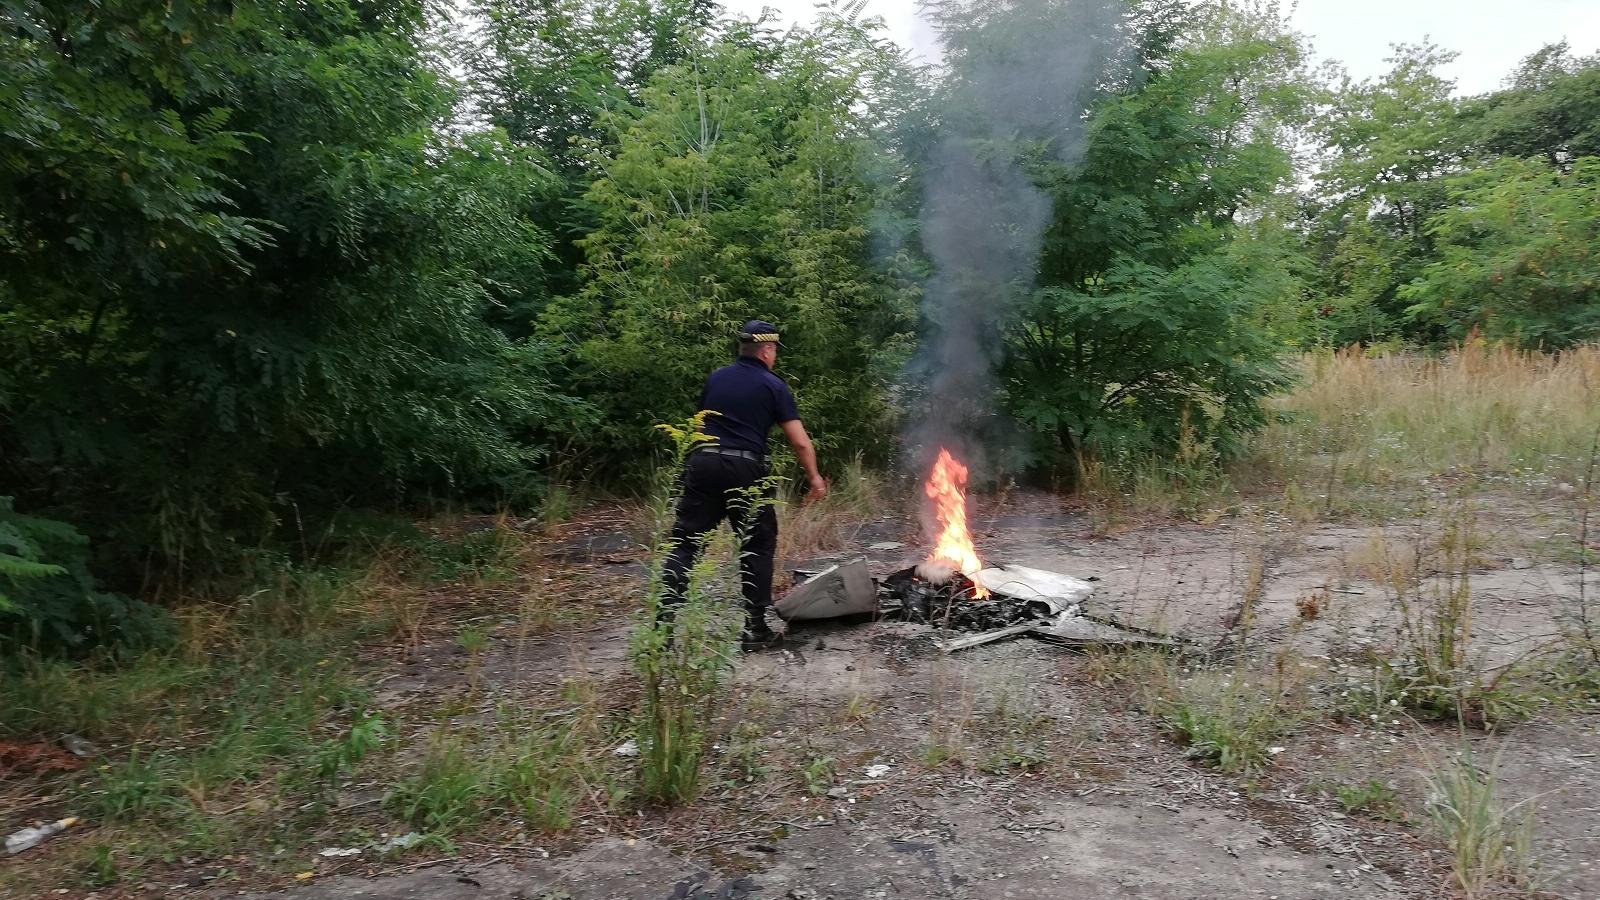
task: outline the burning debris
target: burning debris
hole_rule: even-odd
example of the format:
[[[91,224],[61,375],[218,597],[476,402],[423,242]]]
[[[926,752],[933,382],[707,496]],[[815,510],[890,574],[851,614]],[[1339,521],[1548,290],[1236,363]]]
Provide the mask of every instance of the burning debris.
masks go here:
[[[967,525],[965,490],[968,478],[968,468],[955,459],[948,449],[941,447],[935,463],[924,486],[924,492],[931,502],[937,526],[937,533],[932,551],[927,559],[916,567],[918,577],[931,584],[941,585],[953,583],[958,575],[963,576],[973,598],[981,599],[987,596],[987,589],[971,579],[983,568]]]
[[[1058,573],[1019,565],[983,566],[968,528],[965,491],[969,470],[942,447],[923,489],[931,504],[935,537],[932,552],[921,562],[874,581],[863,557],[815,572],[796,572],[797,586],[774,607],[783,619],[795,621],[867,614],[929,625],[944,631],[974,632],[942,644],[948,652],[1025,634],[1068,644],[1105,643],[1173,643],[1167,636],[1123,626],[1087,614],[1082,604],[1094,589],[1090,583]]]
[[[927,577],[926,563],[890,574],[879,584],[880,609],[885,616],[929,624],[944,630],[976,632],[968,637],[947,640],[942,646],[946,653],[1017,636],[1027,635],[1075,645],[1091,643],[1173,643],[1166,636],[1093,617],[1084,610],[1083,602],[1094,589],[1089,583],[1058,573],[1023,566],[1009,565],[980,569],[971,579],[960,573],[933,572],[946,578],[941,582]]]

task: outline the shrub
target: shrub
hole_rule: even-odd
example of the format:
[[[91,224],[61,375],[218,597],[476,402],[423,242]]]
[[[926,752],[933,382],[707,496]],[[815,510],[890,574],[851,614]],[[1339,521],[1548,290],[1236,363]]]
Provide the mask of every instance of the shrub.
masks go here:
[[[37,652],[75,649],[98,644],[147,647],[171,636],[171,622],[164,612],[149,604],[100,590],[88,569],[88,539],[68,523],[16,513],[11,497],[0,496],[0,642],[27,646]]]

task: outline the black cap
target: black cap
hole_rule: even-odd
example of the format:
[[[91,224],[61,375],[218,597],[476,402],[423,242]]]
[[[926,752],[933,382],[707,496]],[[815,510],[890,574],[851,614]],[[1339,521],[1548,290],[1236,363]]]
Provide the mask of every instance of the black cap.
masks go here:
[[[741,343],[774,343],[781,347],[780,334],[776,326],[760,320],[750,320],[743,325],[738,334],[738,338]]]

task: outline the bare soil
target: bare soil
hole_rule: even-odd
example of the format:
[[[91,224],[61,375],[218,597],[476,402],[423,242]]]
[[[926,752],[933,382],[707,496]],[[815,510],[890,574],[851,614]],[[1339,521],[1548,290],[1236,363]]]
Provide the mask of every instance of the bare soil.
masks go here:
[[[1427,769],[1466,742],[1500,759],[1502,787],[1511,802],[1532,797],[1547,896],[1600,897],[1600,712],[1550,708],[1500,738],[1395,716],[1363,721],[1320,718],[1295,728],[1265,772],[1229,776],[1190,760],[1159,721],[1094,680],[1095,658],[1023,638],[944,656],[921,625],[866,621],[799,625],[781,650],[742,656],[712,766],[716,775],[702,800],[689,810],[586,817],[566,836],[458,845],[457,852],[374,865],[358,860],[321,860],[314,878],[259,897],[583,900],[610,898],[1267,898],[1448,896],[1448,859],[1422,816]],[[1372,575],[1374,540],[1423,543],[1441,524],[1422,520],[1384,528],[1233,519],[1209,526],[1152,522],[1099,538],[1088,515],[1044,495],[1027,495],[976,517],[986,560],[1038,566],[1097,581],[1092,610],[1183,636],[1200,648],[1248,641],[1267,649],[1292,647],[1309,660],[1392,639],[1395,613],[1387,591]],[[416,708],[457,694],[473,680],[491,695],[533,705],[558,702],[565,682],[587,678],[619,704],[627,701],[628,602],[616,599],[584,606],[549,634],[512,640],[513,610],[480,660],[469,660],[440,634],[378,682],[378,704],[394,709]],[[1471,575],[1478,646],[1489,662],[1510,660],[1550,641],[1580,571],[1532,552],[1549,527],[1534,510],[1499,516]],[[639,581],[641,552],[622,531],[578,522],[553,558],[581,567],[613,599]],[[880,576],[916,559],[912,523],[893,517],[870,523],[833,558],[850,557],[877,540],[903,540],[904,550],[865,553]],[[1375,778],[1394,785],[1402,804],[1393,821],[1343,810],[1326,787]],[[1029,721],[1045,722],[1027,737],[1043,761],[1011,766],[1005,754]],[[803,763],[827,759],[830,772],[820,785],[806,782]],[[740,756],[763,771],[741,780],[732,758]],[[951,760],[929,754],[941,740],[962,748]],[[1241,601],[1253,596],[1247,635],[1240,636]],[[198,885],[173,894],[234,895]],[[993,714],[1002,697],[1014,719]]]

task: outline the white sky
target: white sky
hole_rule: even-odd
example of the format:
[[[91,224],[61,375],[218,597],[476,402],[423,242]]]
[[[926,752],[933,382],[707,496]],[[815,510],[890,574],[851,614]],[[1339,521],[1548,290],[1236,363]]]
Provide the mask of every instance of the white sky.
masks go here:
[[[1318,58],[1341,61],[1356,79],[1383,74],[1392,43],[1416,43],[1426,38],[1461,55],[1444,73],[1456,80],[1459,93],[1474,94],[1496,89],[1519,60],[1549,42],[1567,39],[1576,53],[1587,54],[1600,50],[1600,0],[1299,0],[1291,21],[1308,37]],[[932,30],[916,16],[917,0],[868,0],[867,13],[884,17],[892,39],[931,58],[936,44]],[[764,7],[775,9],[779,22],[811,21],[816,0],[722,0],[730,10],[755,18]]]

